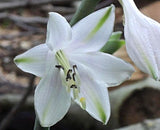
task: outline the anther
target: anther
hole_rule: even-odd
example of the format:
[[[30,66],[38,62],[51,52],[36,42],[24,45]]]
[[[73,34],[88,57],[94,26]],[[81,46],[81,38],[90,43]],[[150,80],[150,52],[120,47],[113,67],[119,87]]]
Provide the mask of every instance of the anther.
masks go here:
[[[66,80],[67,82],[69,78],[71,81],[71,77],[70,73],[72,73],[72,70],[70,68],[67,73]]]
[[[74,84],[73,84],[69,87],[72,88],[76,88],[78,87]]]
[[[73,80],[75,81],[76,72],[75,74],[75,71],[72,75]]]
[[[77,70],[77,65],[73,65],[73,69],[74,73],[76,73],[75,70],[76,68]]]
[[[55,67],[59,69],[63,69],[64,71],[64,67],[60,65],[55,65]]]

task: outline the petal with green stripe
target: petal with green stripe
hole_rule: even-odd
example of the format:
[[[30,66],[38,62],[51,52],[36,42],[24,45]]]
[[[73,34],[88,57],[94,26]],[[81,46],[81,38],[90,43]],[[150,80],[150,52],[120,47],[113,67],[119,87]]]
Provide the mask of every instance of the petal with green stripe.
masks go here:
[[[84,18],[74,25],[72,29],[72,40],[69,47],[66,50],[70,52],[71,51],[73,52],[71,53],[78,52],[84,52],[97,51],[101,49],[105,44],[108,40],[113,30],[114,23],[115,17],[115,9],[114,5],[111,5],[111,6],[104,8],[93,13]]]
[[[45,68],[48,57],[48,54],[49,50],[46,44],[42,44],[37,46],[36,46],[22,54],[15,57],[14,61],[17,66],[22,70],[26,72],[31,73],[37,76],[42,77],[45,72]]]
[[[88,69],[84,65],[74,62],[71,63],[78,65],[77,66],[78,72],[80,76],[81,83],[80,85],[80,89],[79,98],[74,100],[84,109],[93,117],[98,120],[104,123],[105,124],[107,123],[110,116],[110,106],[108,93],[107,86],[106,84],[101,82],[102,83],[97,82],[92,76],[91,78],[91,74]]]

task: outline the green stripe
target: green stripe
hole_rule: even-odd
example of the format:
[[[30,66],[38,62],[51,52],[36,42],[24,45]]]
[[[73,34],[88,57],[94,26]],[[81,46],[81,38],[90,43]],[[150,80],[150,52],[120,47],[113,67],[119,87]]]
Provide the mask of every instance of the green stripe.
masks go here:
[[[36,60],[32,59],[34,58],[17,58],[19,59],[15,59],[14,62],[19,63],[30,63]]]
[[[147,64],[152,76],[155,80],[158,80],[158,78],[153,67],[148,59],[145,55],[144,53],[144,59]]]
[[[105,112],[103,108],[103,107],[99,101],[95,101],[95,104],[98,111],[99,117],[100,117],[102,122],[105,124],[107,119]]]
[[[142,46],[138,46],[138,50],[142,56],[142,58],[143,58],[145,63],[146,63],[149,70],[153,78],[153,79],[158,80],[158,77],[153,66],[152,65],[150,61],[141,47]]]
[[[100,29],[104,24],[106,20],[107,20],[110,15],[112,9],[112,5],[106,12],[100,20],[95,27],[89,34],[86,39],[87,40],[91,39]]]

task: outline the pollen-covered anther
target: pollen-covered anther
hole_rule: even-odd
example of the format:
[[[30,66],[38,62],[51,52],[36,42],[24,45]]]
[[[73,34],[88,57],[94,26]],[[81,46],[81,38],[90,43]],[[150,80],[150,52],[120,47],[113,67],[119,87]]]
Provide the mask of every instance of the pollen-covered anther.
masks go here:
[[[71,75],[72,71],[73,70],[69,69],[66,76],[66,81],[71,80],[72,79]]]
[[[75,74],[76,74],[75,68],[76,69],[77,69],[77,65],[73,65],[73,70]]]
[[[76,88],[78,87],[74,84],[73,84],[69,87],[72,88]]]
[[[56,68],[64,70],[64,67],[60,65],[55,65]]]
[[[75,74],[75,71],[72,75],[73,80],[75,81],[76,72]]]
[[[68,87],[74,89],[78,89],[78,93],[80,89],[79,88],[79,84],[77,83],[80,83],[76,81],[79,81],[77,77],[78,72],[77,72],[76,68],[77,70],[77,66],[75,65],[71,66],[74,67],[72,69],[68,69],[66,76],[66,83]]]

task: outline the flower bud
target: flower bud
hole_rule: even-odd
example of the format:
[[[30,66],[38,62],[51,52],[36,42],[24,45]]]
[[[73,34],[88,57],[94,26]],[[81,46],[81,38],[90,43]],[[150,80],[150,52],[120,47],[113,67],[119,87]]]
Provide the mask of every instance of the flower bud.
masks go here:
[[[124,26],[124,31],[126,43],[126,47],[128,54],[133,61],[139,69],[148,74],[152,76],[155,80],[159,80],[160,78],[160,32],[160,24],[152,19],[142,14],[138,9],[135,4],[133,0],[120,0],[121,5],[122,4],[124,12],[125,17]]]

